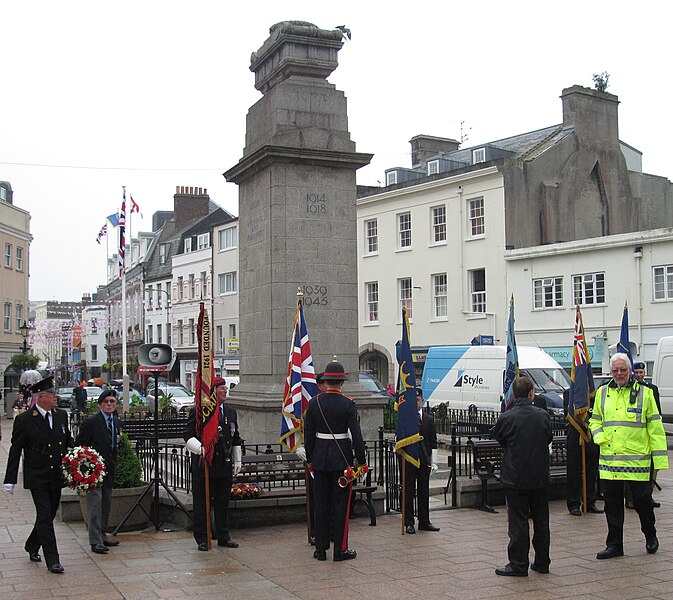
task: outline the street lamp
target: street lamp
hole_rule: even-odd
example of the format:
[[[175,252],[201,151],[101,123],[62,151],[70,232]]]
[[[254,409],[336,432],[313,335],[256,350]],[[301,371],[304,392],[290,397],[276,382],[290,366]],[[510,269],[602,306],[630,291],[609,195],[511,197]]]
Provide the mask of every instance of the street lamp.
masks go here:
[[[19,330],[24,339],[23,338],[22,354],[26,354],[28,350],[27,341],[31,328],[28,326],[26,321],[24,320],[23,324],[19,328]]]

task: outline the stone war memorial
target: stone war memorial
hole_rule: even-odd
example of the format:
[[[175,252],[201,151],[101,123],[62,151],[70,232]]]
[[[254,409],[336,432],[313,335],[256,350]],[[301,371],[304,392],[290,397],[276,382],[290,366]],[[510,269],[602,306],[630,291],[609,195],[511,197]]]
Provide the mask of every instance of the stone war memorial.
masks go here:
[[[372,155],[358,153],[348,131],[346,96],[325,79],[338,67],[337,54],[343,44],[340,30],[324,30],[308,22],[288,21],[271,26],[269,37],[257,52],[252,53],[250,69],[255,73],[255,87],[264,95],[248,110],[243,158],[223,176],[239,186],[240,360],[241,383],[233,390],[228,401],[238,412],[240,429],[247,444],[272,443],[279,441],[282,402],[298,288],[304,293],[304,311],[316,372],[322,371],[335,354],[351,377],[342,390],[357,402],[364,439],[374,439],[383,421],[384,398],[369,394],[358,382],[358,310],[356,220],[356,170],[368,164]]]

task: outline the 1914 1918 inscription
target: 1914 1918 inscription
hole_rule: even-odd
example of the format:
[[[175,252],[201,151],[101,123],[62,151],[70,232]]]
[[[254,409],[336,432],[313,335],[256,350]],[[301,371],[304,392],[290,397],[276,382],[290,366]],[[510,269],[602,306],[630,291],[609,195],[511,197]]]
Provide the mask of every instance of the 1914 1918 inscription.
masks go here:
[[[326,205],[326,193],[308,193],[305,195],[306,213],[313,215],[326,214],[327,210]]]
[[[305,307],[316,306],[327,306],[329,303],[329,290],[328,286],[316,284],[317,285],[305,285],[300,287],[304,295],[303,303]]]

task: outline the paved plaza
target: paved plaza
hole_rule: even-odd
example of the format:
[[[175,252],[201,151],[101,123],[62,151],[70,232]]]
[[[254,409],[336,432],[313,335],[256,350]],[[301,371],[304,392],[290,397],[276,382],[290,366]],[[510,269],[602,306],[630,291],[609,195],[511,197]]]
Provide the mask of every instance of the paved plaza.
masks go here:
[[[118,535],[121,544],[104,556],[91,554],[84,523],[56,523],[56,532],[64,575],[49,574],[43,563],[31,563],[22,547],[35,519],[31,495],[18,484],[13,496],[0,490],[0,597],[4,600],[62,598],[112,599],[201,598],[248,600],[284,599],[406,599],[415,597],[468,599],[491,598],[542,599],[568,598],[613,600],[642,598],[673,599],[673,476],[668,471],[659,474],[663,491],[656,494],[663,506],[656,511],[660,551],[647,556],[636,513],[627,510],[625,529],[625,557],[597,562],[594,554],[603,549],[606,532],[605,515],[570,516],[563,501],[551,502],[551,573],[545,576],[531,571],[528,578],[505,578],[494,575],[494,567],[506,565],[507,526],[504,506],[494,515],[470,509],[449,510],[438,495],[431,500],[431,519],[442,531],[402,535],[400,514],[382,515],[376,527],[369,527],[366,517],[350,521],[350,546],[359,552],[356,560],[337,563],[314,561],[304,525],[296,524],[232,531],[232,536],[241,544],[238,549],[217,548],[207,553],[199,552],[189,531],[148,531]],[[3,421],[0,448],[0,472],[4,475],[13,421]]]

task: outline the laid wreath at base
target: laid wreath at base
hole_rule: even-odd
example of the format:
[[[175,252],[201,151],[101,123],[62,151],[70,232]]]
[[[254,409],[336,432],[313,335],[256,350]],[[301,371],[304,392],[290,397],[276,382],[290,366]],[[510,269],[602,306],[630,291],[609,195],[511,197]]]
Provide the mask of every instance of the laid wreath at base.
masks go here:
[[[257,483],[237,483],[232,485],[230,497],[235,500],[255,498],[259,497],[263,494],[263,490]]]
[[[95,489],[101,485],[106,474],[104,460],[100,454],[93,448],[86,446],[76,446],[65,455],[62,460],[62,468],[64,480],[67,486],[75,490],[79,495]]]

